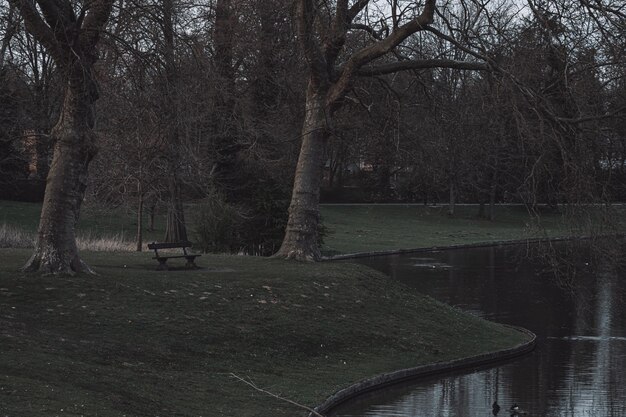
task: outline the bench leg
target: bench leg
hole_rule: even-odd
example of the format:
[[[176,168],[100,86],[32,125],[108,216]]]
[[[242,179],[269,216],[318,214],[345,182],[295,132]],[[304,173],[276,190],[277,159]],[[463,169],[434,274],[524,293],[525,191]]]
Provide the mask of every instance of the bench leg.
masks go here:
[[[158,264],[157,270],[169,270],[169,269],[166,263],[167,262],[167,258],[158,258],[159,266]]]
[[[187,259],[187,262],[185,266],[188,269],[198,269],[197,265],[195,263],[195,257],[190,257],[185,259]]]

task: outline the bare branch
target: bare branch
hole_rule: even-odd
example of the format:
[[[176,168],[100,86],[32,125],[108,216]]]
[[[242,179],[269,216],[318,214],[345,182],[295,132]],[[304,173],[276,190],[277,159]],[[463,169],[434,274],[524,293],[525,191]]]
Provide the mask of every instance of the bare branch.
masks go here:
[[[426,60],[417,60],[401,61],[373,66],[363,67],[354,74],[358,76],[368,76],[388,74],[400,71],[433,68],[446,68],[464,70],[471,70],[490,71],[491,67],[487,64],[482,62],[475,62],[461,61],[442,59],[428,59]]]
[[[45,20],[55,33],[62,33],[73,20],[73,12],[69,3],[66,4],[57,0],[37,0],[37,3],[43,14]]]
[[[231,376],[239,381],[244,383],[257,391],[268,395],[272,397],[289,403],[298,407],[306,410],[318,417],[326,417],[314,410],[309,407],[302,405],[291,400],[280,396],[264,389],[260,388],[251,381],[245,379],[233,373],[230,373]]]
[[[365,47],[353,54],[340,71],[340,76],[328,98],[328,103],[331,104],[340,100],[347,90],[356,72],[364,65],[382,56],[390,51],[411,35],[426,28],[433,21],[436,4],[436,0],[427,0],[423,10],[420,15],[393,31],[390,36],[369,46]]]
[[[326,72],[326,62],[319,45],[314,35],[314,30],[316,11],[315,0],[298,0],[296,8],[297,24],[298,36],[304,52],[305,56],[313,77],[317,82],[326,81],[327,77]]]
[[[52,30],[44,21],[33,3],[27,0],[9,0],[20,12],[24,20],[26,28],[48,51],[54,58],[60,62],[63,55],[62,50]]]
[[[348,0],[338,0],[337,3],[335,16],[332,22],[332,26],[329,34],[324,43],[324,53],[327,64],[333,65],[345,43],[348,24],[347,18],[348,8]]]
[[[95,0],[88,4],[91,4],[89,10],[84,19],[80,38],[82,47],[88,50],[94,48],[98,41],[100,34],[105,28],[108,19],[113,8],[114,0]]]
[[[352,23],[354,24],[350,24],[349,28],[351,29],[362,30],[369,33],[372,37],[378,40],[382,40],[382,31],[384,31],[384,28],[379,30],[379,31],[374,30],[373,28],[367,25],[363,24],[358,24]]]
[[[618,115],[626,112],[626,106],[623,106],[612,112],[601,115],[594,115],[576,118],[555,117],[559,121],[560,121],[572,124],[579,124],[592,121],[596,121],[613,118]]]
[[[351,23],[358,14],[366,7],[369,2],[369,0],[358,0],[350,7],[347,13],[347,23]]]

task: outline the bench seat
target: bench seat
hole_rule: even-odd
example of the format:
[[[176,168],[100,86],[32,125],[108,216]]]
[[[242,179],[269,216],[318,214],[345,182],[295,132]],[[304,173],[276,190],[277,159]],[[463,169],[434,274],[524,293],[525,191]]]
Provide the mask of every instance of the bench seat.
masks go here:
[[[188,261],[185,266],[190,269],[198,269],[194,259],[202,255],[198,254],[187,253],[187,248],[191,248],[192,243],[188,241],[183,241],[181,242],[164,242],[160,243],[154,242],[148,244],[148,249],[154,250],[155,256],[151,259],[156,259],[159,263],[157,270],[168,270],[167,260],[173,258],[184,258]],[[159,249],[175,249],[179,248],[183,250],[183,255],[160,255],[158,252]]]

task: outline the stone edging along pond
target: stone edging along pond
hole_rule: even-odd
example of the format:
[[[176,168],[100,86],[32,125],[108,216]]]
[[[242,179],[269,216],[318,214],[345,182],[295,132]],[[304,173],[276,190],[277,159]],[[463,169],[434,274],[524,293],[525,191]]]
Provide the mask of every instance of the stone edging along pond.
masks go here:
[[[524,333],[530,337],[528,341],[512,348],[444,362],[440,362],[381,374],[375,377],[363,380],[336,392],[315,408],[315,412],[323,415],[342,403],[359,395],[395,384],[428,376],[489,365],[520,356],[530,352],[536,347],[536,335],[527,329],[514,326],[507,326]],[[308,417],[315,417],[315,413],[310,413]]]

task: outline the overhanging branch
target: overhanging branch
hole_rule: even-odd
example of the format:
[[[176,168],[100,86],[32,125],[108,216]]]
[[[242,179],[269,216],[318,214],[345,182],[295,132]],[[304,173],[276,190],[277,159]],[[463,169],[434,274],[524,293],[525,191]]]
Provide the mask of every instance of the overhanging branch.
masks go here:
[[[487,63],[477,62],[460,61],[440,59],[429,59],[425,60],[419,60],[401,61],[385,64],[363,67],[355,73],[358,76],[369,76],[389,74],[399,71],[434,68],[446,68],[464,70],[469,70],[490,71],[491,67]]]

